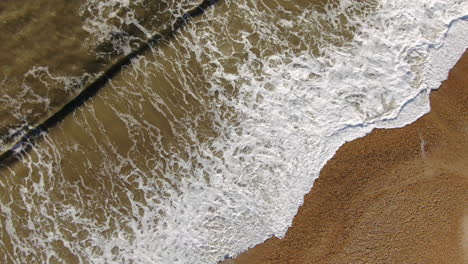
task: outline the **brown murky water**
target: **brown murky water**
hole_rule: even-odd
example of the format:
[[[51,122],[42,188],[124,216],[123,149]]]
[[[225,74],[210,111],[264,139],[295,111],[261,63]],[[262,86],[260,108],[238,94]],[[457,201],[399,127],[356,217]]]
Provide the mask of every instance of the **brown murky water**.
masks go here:
[[[26,2],[4,1],[0,4],[0,47],[2,51],[0,55],[1,69],[1,87],[3,92],[0,98],[0,144],[2,148],[22,135],[28,126],[35,126],[62,107],[73,98],[106,69],[124,55],[137,48],[154,34],[170,28],[178,16],[198,5],[200,1],[157,1],[145,2],[139,1],[128,3],[116,1],[52,1],[44,2],[30,1]]]
[[[320,56],[331,46],[344,46],[351,41],[356,28],[345,14],[356,16],[373,8],[373,3],[359,5],[333,17],[328,13],[339,4],[327,1],[220,1],[204,15],[196,17],[172,39],[160,42],[136,58],[89,100],[39,139],[29,151],[21,153],[16,160],[0,164],[0,263],[185,263],[170,252],[189,250],[189,260],[201,250],[212,253],[214,245],[199,241],[208,248],[184,244],[181,249],[178,242],[186,231],[172,229],[174,224],[182,221],[172,209],[176,203],[182,203],[180,194],[188,189],[196,193],[203,188],[218,188],[214,176],[238,168],[225,165],[229,158],[226,147],[219,144],[230,135],[244,133],[237,125],[244,116],[239,110],[264,100],[263,96],[242,90],[245,85],[253,86],[269,77],[266,67],[289,63],[300,55]],[[198,5],[200,1],[134,1],[127,5],[125,1],[8,1],[0,2],[0,124],[0,151],[9,148],[30,127],[34,127],[57,111],[76,96],[103,71],[158,32],[169,30],[179,16]],[[204,214],[216,214],[215,206],[201,204],[199,209],[187,208],[197,213],[192,218],[203,218]],[[200,220],[201,225],[186,227],[195,230],[220,228]],[[239,148],[233,153],[249,152],[248,145]],[[265,91],[274,91],[277,85],[272,81]],[[249,183],[238,181],[240,187]],[[219,200],[221,204],[235,202]]]

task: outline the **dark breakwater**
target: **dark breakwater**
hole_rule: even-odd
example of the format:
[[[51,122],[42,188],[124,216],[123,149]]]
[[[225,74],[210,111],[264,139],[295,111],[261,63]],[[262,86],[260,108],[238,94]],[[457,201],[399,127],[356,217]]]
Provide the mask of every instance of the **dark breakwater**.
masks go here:
[[[60,110],[56,112],[34,128],[28,129],[26,133],[9,149],[0,154],[0,164],[6,165],[21,158],[21,154],[28,151],[40,137],[50,129],[60,123],[61,121],[94,96],[112,79],[129,65],[143,53],[163,42],[167,42],[173,39],[180,30],[195,17],[203,15],[209,8],[221,0],[204,0],[201,4],[177,18],[171,29],[160,32],[154,35],[138,48],[127,55],[121,58],[115,63],[110,66],[107,70],[86,87],[73,99],[63,106]]]

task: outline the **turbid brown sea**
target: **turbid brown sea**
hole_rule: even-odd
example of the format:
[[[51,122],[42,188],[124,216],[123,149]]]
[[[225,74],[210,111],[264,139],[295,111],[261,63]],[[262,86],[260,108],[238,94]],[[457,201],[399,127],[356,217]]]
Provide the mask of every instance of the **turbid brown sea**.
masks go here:
[[[268,263],[317,263],[438,263],[457,264],[468,263],[468,53],[466,51],[440,88],[430,94],[431,112],[404,128],[386,130],[379,129],[364,137],[343,145],[332,159],[328,161],[300,209],[284,239],[274,237],[225,263],[247,264]]]

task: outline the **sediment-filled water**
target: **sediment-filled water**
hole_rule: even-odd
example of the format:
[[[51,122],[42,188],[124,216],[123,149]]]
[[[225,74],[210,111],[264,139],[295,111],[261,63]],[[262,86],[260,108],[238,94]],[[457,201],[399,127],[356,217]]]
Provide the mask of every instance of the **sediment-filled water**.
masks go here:
[[[0,263],[216,263],[226,257],[233,256],[273,235],[283,236],[302,201],[325,163],[344,142],[360,137],[377,127],[399,127],[414,121],[429,110],[428,93],[437,87],[467,46],[468,2],[462,0],[436,1],[373,0],[369,1],[332,0],[322,1],[288,0],[151,1],[139,0],[23,1],[19,3],[7,0],[0,2],[0,151],[5,154],[0,161]],[[95,87],[91,95],[82,97],[89,87]],[[31,130],[41,135],[29,138]],[[81,102],[71,104],[78,97]]]

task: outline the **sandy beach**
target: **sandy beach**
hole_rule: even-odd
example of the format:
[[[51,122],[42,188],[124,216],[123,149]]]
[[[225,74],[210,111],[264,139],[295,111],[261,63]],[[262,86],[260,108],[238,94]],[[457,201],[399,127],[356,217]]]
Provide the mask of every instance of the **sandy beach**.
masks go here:
[[[468,72],[468,52],[465,52],[440,89],[431,93],[431,112],[410,125],[400,129],[376,130],[365,137],[345,144],[325,166],[295,218],[284,239],[274,237],[233,259],[224,263],[357,263],[468,263]]]

